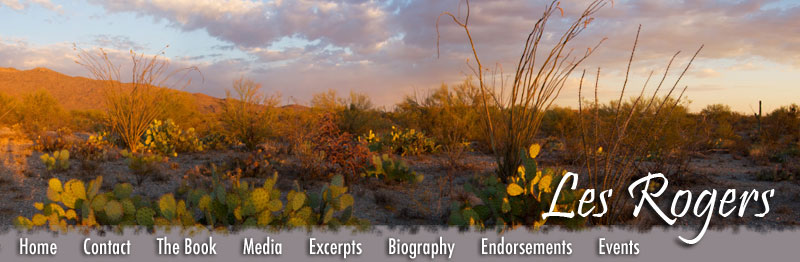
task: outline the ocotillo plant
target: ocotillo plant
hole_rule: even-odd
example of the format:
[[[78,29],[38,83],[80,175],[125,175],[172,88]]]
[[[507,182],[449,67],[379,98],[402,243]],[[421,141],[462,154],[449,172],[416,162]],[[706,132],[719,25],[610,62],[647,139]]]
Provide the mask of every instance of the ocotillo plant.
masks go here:
[[[498,164],[498,173],[504,182],[516,174],[517,167],[523,162],[518,153],[531,142],[538,130],[545,112],[559,95],[567,80],[575,68],[591,55],[604,40],[600,40],[594,47],[588,48],[583,55],[574,55],[568,47],[585,28],[594,20],[592,16],[606,4],[606,0],[597,0],[590,2],[587,6],[552,45],[549,51],[540,52],[540,48],[548,48],[542,39],[546,33],[545,28],[552,15],[558,10],[563,17],[564,12],[557,1],[552,1],[546,8],[526,39],[510,88],[504,85],[504,76],[500,75],[500,87],[489,86],[491,81],[487,81],[486,70],[480,60],[469,26],[470,10],[469,1],[466,2],[466,15],[463,20],[449,12],[443,12],[437,20],[437,34],[439,27],[439,19],[443,16],[448,16],[459,26],[463,28],[470,44],[476,67],[469,65],[478,79],[483,105],[487,133]]]

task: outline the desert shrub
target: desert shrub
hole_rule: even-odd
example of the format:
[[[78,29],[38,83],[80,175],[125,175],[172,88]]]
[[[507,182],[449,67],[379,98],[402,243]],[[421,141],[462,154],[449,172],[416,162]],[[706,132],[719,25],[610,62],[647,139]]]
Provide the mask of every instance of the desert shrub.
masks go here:
[[[71,148],[71,142],[69,137],[72,133],[72,131],[66,128],[61,128],[54,132],[45,132],[38,135],[34,140],[34,149],[43,152],[49,152],[67,149]]]
[[[327,113],[335,113],[343,109],[346,103],[343,99],[339,97],[337,92],[333,89],[326,90],[328,91],[313,94],[310,104],[312,108],[323,111]]]
[[[69,151],[65,150],[59,150],[61,151],[56,151],[51,154],[42,154],[40,158],[43,163],[46,167],[48,171],[64,171],[69,169],[70,165],[69,159],[70,155]]]
[[[716,149],[723,148],[730,148],[741,138],[736,133],[734,129],[734,125],[737,118],[741,118],[736,113],[731,110],[729,106],[721,104],[713,104],[705,107],[700,113],[702,117],[700,128],[701,127],[704,134],[705,143],[707,148],[712,148]]]
[[[769,181],[773,182],[790,181],[797,181],[800,177],[800,169],[795,162],[791,164],[786,163],[782,163],[784,164],[774,166],[770,168],[765,168],[761,170],[755,175],[755,179],[759,181]]]
[[[40,90],[24,96],[21,102],[16,108],[17,119],[27,133],[34,135],[39,134],[45,131],[50,131],[58,129],[65,126],[65,119],[68,119],[68,115],[63,111],[58,102],[50,93],[45,90]]]
[[[234,169],[237,174],[240,174],[244,177],[267,177],[276,172],[276,167],[280,162],[271,151],[269,151],[263,148],[259,148],[259,149],[246,155],[244,158],[234,158],[230,165]]]
[[[800,113],[797,105],[793,105],[780,107],[763,118],[763,127],[756,143],[763,151],[762,156],[772,162],[778,162],[780,163],[790,161],[800,155],[800,125]]]
[[[251,80],[243,77],[234,81],[232,90],[226,90],[226,98],[222,103],[221,111],[218,117],[226,136],[235,139],[240,143],[244,144],[246,148],[251,150],[256,148],[256,146],[264,142],[269,137],[273,135],[274,130],[272,126],[275,122],[275,107],[278,103],[278,95],[266,96],[260,93],[262,86]]]
[[[112,144],[108,139],[108,132],[100,132],[89,136],[88,139],[80,143],[76,143],[72,145],[71,151],[75,158],[81,162],[81,166],[83,170],[91,171],[96,170],[98,161],[109,159],[111,154]]]
[[[552,169],[542,169],[538,167],[535,159],[541,149],[538,144],[533,144],[527,152],[521,150],[520,154],[524,164],[519,166],[516,175],[510,178],[508,183],[504,183],[497,177],[488,177],[476,188],[469,184],[465,184],[465,190],[475,195],[478,199],[470,198],[457,202],[453,202],[448,224],[460,226],[474,226],[480,228],[492,227],[511,228],[518,226],[532,226],[537,229],[546,223],[567,226],[571,228],[579,228],[585,226],[588,220],[580,215],[570,219],[557,217],[544,219],[541,215],[549,210],[559,184],[567,171],[560,172]],[[556,202],[555,211],[562,212],[573,212],[577,211],[584,189],[573,190],[567,187],[562,189]],[[592,205],[584,205],[585,211],[591,209]]]
[[[112,226],[119,231],[125,226],[143,226],[151,230],[156,226],[181,226],[185,229],[203,229],[226,230],[229,226],[290,228],[299,226],[324,225],[335,227],[342,225],[368,225],[367,221],[356,218],[353,214],[354,198],[347,191],[340,176],[336,177],[317,194],[307,194],[299,189],[289,191],[285,202],[280,199],[282,192],[274,188],[277,178],[277,174],[264,182],[263,186],[250,185],[233,177],[228,183],[216,175],[210,188],[183,189],[175,193],[168,193],[152,200],[134,194],[134,187],[128,183],[117,184],[111,192],[101,192],[102,177],[98,177],[88,183],[88,187],[81,181],[73,179],[63,184],[56,178],[50,179],[47,191],[47,201],[33,204],[39,212],[28,218],[20,216],[14,219],[14,225],[20,228],[29,229],[47,226],[53,232],[66,232],[72,229],[80,229],[85,230],[107,226]]]
[[[578,127],[579,118],[578,111],[570,108],[556,106],[546,111],[543,116],[541,130],[542,135],[547,138],[548,143],[543,144],[543,147],[556,151],[560,151],[562,159],[570,163],[577,162],[580,158],[582,149],[580,133],[576,131]]]
[[[14,110],[17,105],[15,99],[12,97],[0,92],[0,124],[6,124],[15,123],[16,121],[14,113]]]
[[[786,145],[782,145],[774,146],[767,151],[769,161],[779,163],[784,163],[792,161],[800,155],[800,145],[794,143],[790,143]]]
[[[319,121],[323,113],[315,109],[301,106],[287,106],[280,108],[277,112],[277,120],[275,125],[276,137],[276,141],[287,144],[287,151],[291,154],[297,148],[303,147],[303,143],[308,143],[314,135],[316,129],[319,125]]]
[[[320,125],[321,115],[320,111],[310,108],[298,106],[292,107],[287,106],[282,108],[278,111],[278,120],[276,124],[277,142],[285,146],[285,152],[295,160],[289,163],[293,165],[295,170],[304,177],[315,177],[327,175],[327,168],[324,159],[324,153],[315,149],[314,139],[316,136]]]
[[[170,102],[165,106],[164,113],[158,119],[170,119],[175,122],[176,125],[181,126],[195,127],[196,129],[200,129],[208,124],[207,122],[213,121],[213,115],[209,114],[205,114],[201,112],[196,99],[193,94],[186,92],[170,91]]]
[[[567,107],[554,106],[544,113],[544,114],[541,126],[542,135],[558,137],[564,140],[569,140],[566,138],[573,134],[574,134],[578,127],[578,111]]]
[[[797,141],[800,137],[800,110],[798,106],[794,104],[789,106],[783,106],[768,114],[763,120],[764,126],[761,139],[769,143],[786,144],[791,141]]]
[[[130,51],[131,63],[131,80],[124,84],[121,78],[120,67],[112,62],[105,50],[101,49],[96,55],[80,48],[77,63],[83,66],[92,74],[95,79],[103,82],[105,86],[103,87],[106,112],[111,130],[118,135],[131,152],[136,153],[140,151],[140,140],[152,122],[165,114],[167,107],[172,101],[175,92],[169,89],[181,89],[191,82],[185,79],[189,72],[198,69],[194,67],[176,70],[169,70],[169,60],[162,58],[161,54],[148,56]]]
[[[292,146],[292,155],[296,161],[292,161],[297,165],[297,170],[302,174],[302,178],[317,178],[329,175],[331,170],[330,164],[325,161],[326,155],[323,151],[316,150],[316,144],[309,140],[301,142]]]
[[[153,154],[143,153],[135,153],[124,150],[121,151],[121,155],[126,158],[126,161],[129,169],[135,174],[136,174],[137,184],[141,185],[144,181],[146,179],[154,175],[158,174],[159,170],[159,163],[164,162],[165,158],[161,156]]]
[[[328,170],[332,171],[335,174],[341,174],[345,176],[347,182],[351,183],[360,177],[361,172],[365,167],[369,158],[369,150],[364,144],[357,141],[353,135],[339,130],[335,120],[335,115],[329,114],[325,114],[320,121],[317,129],[311,141],[312,149],[321,153]]]
[[[444,85],[435,90],[424,98],[408,97],[397,107],[396,118],[403,126],[420,130],[429,135],[446,155],[451,167],[461,166],[459,162],[465,152],[471,149],[469,145],[471,141],[481,141],[481,132],[473,125],[481,121],[476,87],[472,85],[471,79],[467,78],[462,84],[452,87]]]
[[[71,110],[69,113],[71,122],[69,126],[72,129],[78,131],[92,132],[96,132],[107,129],[106,120],[106,116],[104,112],[99,110]]]
[[[203,143],[196,133],[194,128],[183,130],[170,119],[164,121],[160,121],[156,119],[150,125],[144,135],[141,148],[145,149],[149,153],[157,154],[163,156],[172,157],[176,157],[178,153],[189,152],[197,152],[202,151],[206,148]]]
[[[311,105],[313,109],[326,113],[331,113],[336,115],[336,122],[340,130],[355,135],[364,134],[370,130],[380,130],[387,129],[391,124],[389,120],[383,116],[383,113],[375,108],[369,97],[365,94],[351,91],[348,97],[344,98],[339,97],[335,90],[331,89],[329,91],[314,94],[311,101]]]
[[[86,158],[96,160],[102,158],[104,154],[103,153],[113,146],[109,139],[109,134],[106,132],[98,132],[100,133],[91,134],[79,149],[76,149],[75,152],[77,155],[81,155]]]
[[[407,183],[415,184],[422,182],[424,176],[413,171],[412,171],[404,161],[392,159],[388,154],[381,155],[383,156],[373,155],[372,160],[372,165],[366,169],[365,173],[361,173],[363,177],[374,177],[385,181]]]
[[[634,109],[634,114],[648,116],[641,118],[632,118],[631,121],[637,121],[634,125],[649,126],[656,126],[665,125],[670,127],[648,132],[629,133],[618,146],[621,152],[633,151],[643,147],[643,156],[638,156],[634,166],[641,174],[656,170],[670,177],[680,176],[686,173],[690,158],[690,153],[705,145],[704,135],[698,131],[696,119],[688,113],[688,101],[669,98],[664,98],[667,104],[672,105],[670,109],[656,114],[653,109],[647,110],[641,107]],[[613,129],[613,114],[608,114],[607,118],[603,120],[608,127]],[[629,104],[623,104],[621,110],[630,112],[630,107],[633,102]],[[611,132],[600,133],[601,138],[609,138]],[[614,112],[612,108],[615,103],[611,102],[611,107],[606,108],[607,112]],[[659,134],[654,137],[653,133]],[[600,142],[600,147],[604,146]]]
[[[223,150],[229,148],[233,142],[231,138],[224,135],[220,133],[210,133],[202,137],[200,141],[205,148],[211,150]]]
[[[380,112],[374,109],[374,106],[367,95],[358,93],[351,91],[349,99],[345,100],[345,108],[339,111],[337,119],[340,130],[352,134],[363,134],[370,130],[379,129],[381,124],[385,125],[389,124],[381,118]]]

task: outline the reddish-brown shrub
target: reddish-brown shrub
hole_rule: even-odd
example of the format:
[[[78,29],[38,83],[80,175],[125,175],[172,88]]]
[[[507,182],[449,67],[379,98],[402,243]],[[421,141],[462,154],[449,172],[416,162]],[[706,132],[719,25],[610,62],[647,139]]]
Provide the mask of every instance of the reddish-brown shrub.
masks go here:
[[[366,145],[357,141],[352,134],[347,133],[340,130],[337,125],[333,114],[324,114],[321,119],[318,127],[312,141],[314,150],[323,153],[326,164],[330,171],[337,174],[341,174],[345,176],[347,183],[351,183],[360,176],[361,171],[364,169],[368,162],[370,152]]]

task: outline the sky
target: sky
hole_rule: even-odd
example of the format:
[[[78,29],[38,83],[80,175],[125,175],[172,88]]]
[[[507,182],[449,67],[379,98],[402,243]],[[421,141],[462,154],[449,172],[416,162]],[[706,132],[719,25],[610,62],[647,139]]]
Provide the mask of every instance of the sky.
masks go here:
[[[390,109],[406,95],[423,94],[443,84],[456,85],[472,74],[469,67],[474,64],[464,30],[446,18],[440,22],[437,48],[437,17],[446,10],[463,18],[467,4],[462,0],[354,0],[332,1],[319,0],[225,1],[195,0],[0,0],[0,66],[22,69],[45,67],[73,76],[89,76],[89,71],[75,63],[78,53],[74,47],[94,52],[102,47],[121,65],[130,63],[129,50],[153,55],[162,50],[174,69],[196,66],[200,72],[191,74],[192,83],[185,91],[221,97],[237,78],[246,77],[262,84],[264,92],[280,94],[284,103],[308,104],[313,94],[333,89],[343,96],[352,91],[368,94],[375,104]],[[690,108],[695,112],[710,104],[723,103],[740,112],[750,114],[757,110],[758,100],[763,100],[765,112],[800,100],[800,2],[785,0],[684,0],[618,0],[610,2],[594,15],[594,19],[570,47],[584,51],[602,39],[608,39],[575,72],[557,100],[558,105],[576,107],[578,98],[577,79],[583,69],[593,81],[600,67],[599,100],[608,101],[618,97],[638,25],[642,29],[631,70],[630,87],[640,88],[650,72],[660,76],[673,53],[680,51],[667,80],[674,79],[699,47],[705,45],[685,77],[678,83],[679,87],[688,86],[686,95],[691,102]],[[470,27],[481,62],[506,72],[513,72],[527,36],[549,1],[533,0],[472,0],[470,4]],[[553,16],[546,30],[545,42],[557,38],[588,2],[563,0],[559,5],[565,13]]]

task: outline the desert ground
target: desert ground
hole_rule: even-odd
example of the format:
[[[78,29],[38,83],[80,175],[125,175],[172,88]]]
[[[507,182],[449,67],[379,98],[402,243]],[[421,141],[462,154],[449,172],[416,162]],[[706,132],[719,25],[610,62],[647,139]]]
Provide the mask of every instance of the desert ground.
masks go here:
[[[182,154],[160,165],[155,173],[142,181],[128,169],[125,159],[116,152],[111,152],[107,161],[101,161],[89,171],[75,160],[68,170],[61,172],[48,171],[40,159],[42,152],[33,150],[34,142],[9,128],[0,128],[0,198],[7,201],[0,201],[0,221],[9,225],[14,217],[21,216],[30,217],[37,211],[32,204],[46,201],[46,192],[48,180],[55,177],[65,181],[70,179],[89,180],[101,174],[104,178],[102,190],[110,190],[115,184],[127,182],[135,186],[134,193],[154,198],[166,193],[175,191],[184,183],[203,172],[209,165],[226,166],[239,159],[244,158],[250,153],[242,150],[224,150]],[[497,166],[492,156],[476,152],[469,152],[463,160],[463,168],[450,172],[444,156],[434,154],[403,157],[413,170],[426,178],[420,183],[412,186],[373,179],[351,185],[349,190],[355,199],[354,215],[368,220],[373,225],[446,225],[451,202],[463,198],[473,197],[463,190],[463,184],[472,182],[476,177],[491,174]],[[727,189],[766,191],[775,188],[775,195],[769,204],[773,208],[765,218],[756,218],[751,215],[762,210],[752,209],[743,217],[714,218],[711,227],[719,226],[740,225],[759,227],[793,226],[800,223],[800,185],[797,181],[766,181],[757,178],[758,174],[777,167],[757,163],[749,159],[722,151],[693,154],[687,172],[677,179],[671,181],[664,199],[670,200],[678,189],[690,190],[695,193],[713,189],[723,192]],[[278,188],[284,191],[294,187],[296,180],[303,189],[311,191],[318,190],[324,182],[317,180],[303,181],[303,177],[293,170],[293,158],[276,150],[273,154],[275,162],[274,171],[279,173]],[[628,220],[625,225],[645,227],[664,224],[651,213],[646,213],[638,218]],[[538,161],[544,164],[558,164],[558,152],[545,150]],[[686,217],[677,221],[679,225],[692,226],[701,225],[704,218]],[[242,180],[262,181],[268,174],[263,177],[246,177]],[[669,201],[658,202],[665,211],[669,209]],[[71,139],[86,139],[87,134],[75,134]],[[569,171],[580,167],[562,166]],[[268,145],[263,150],[270,150]]]

